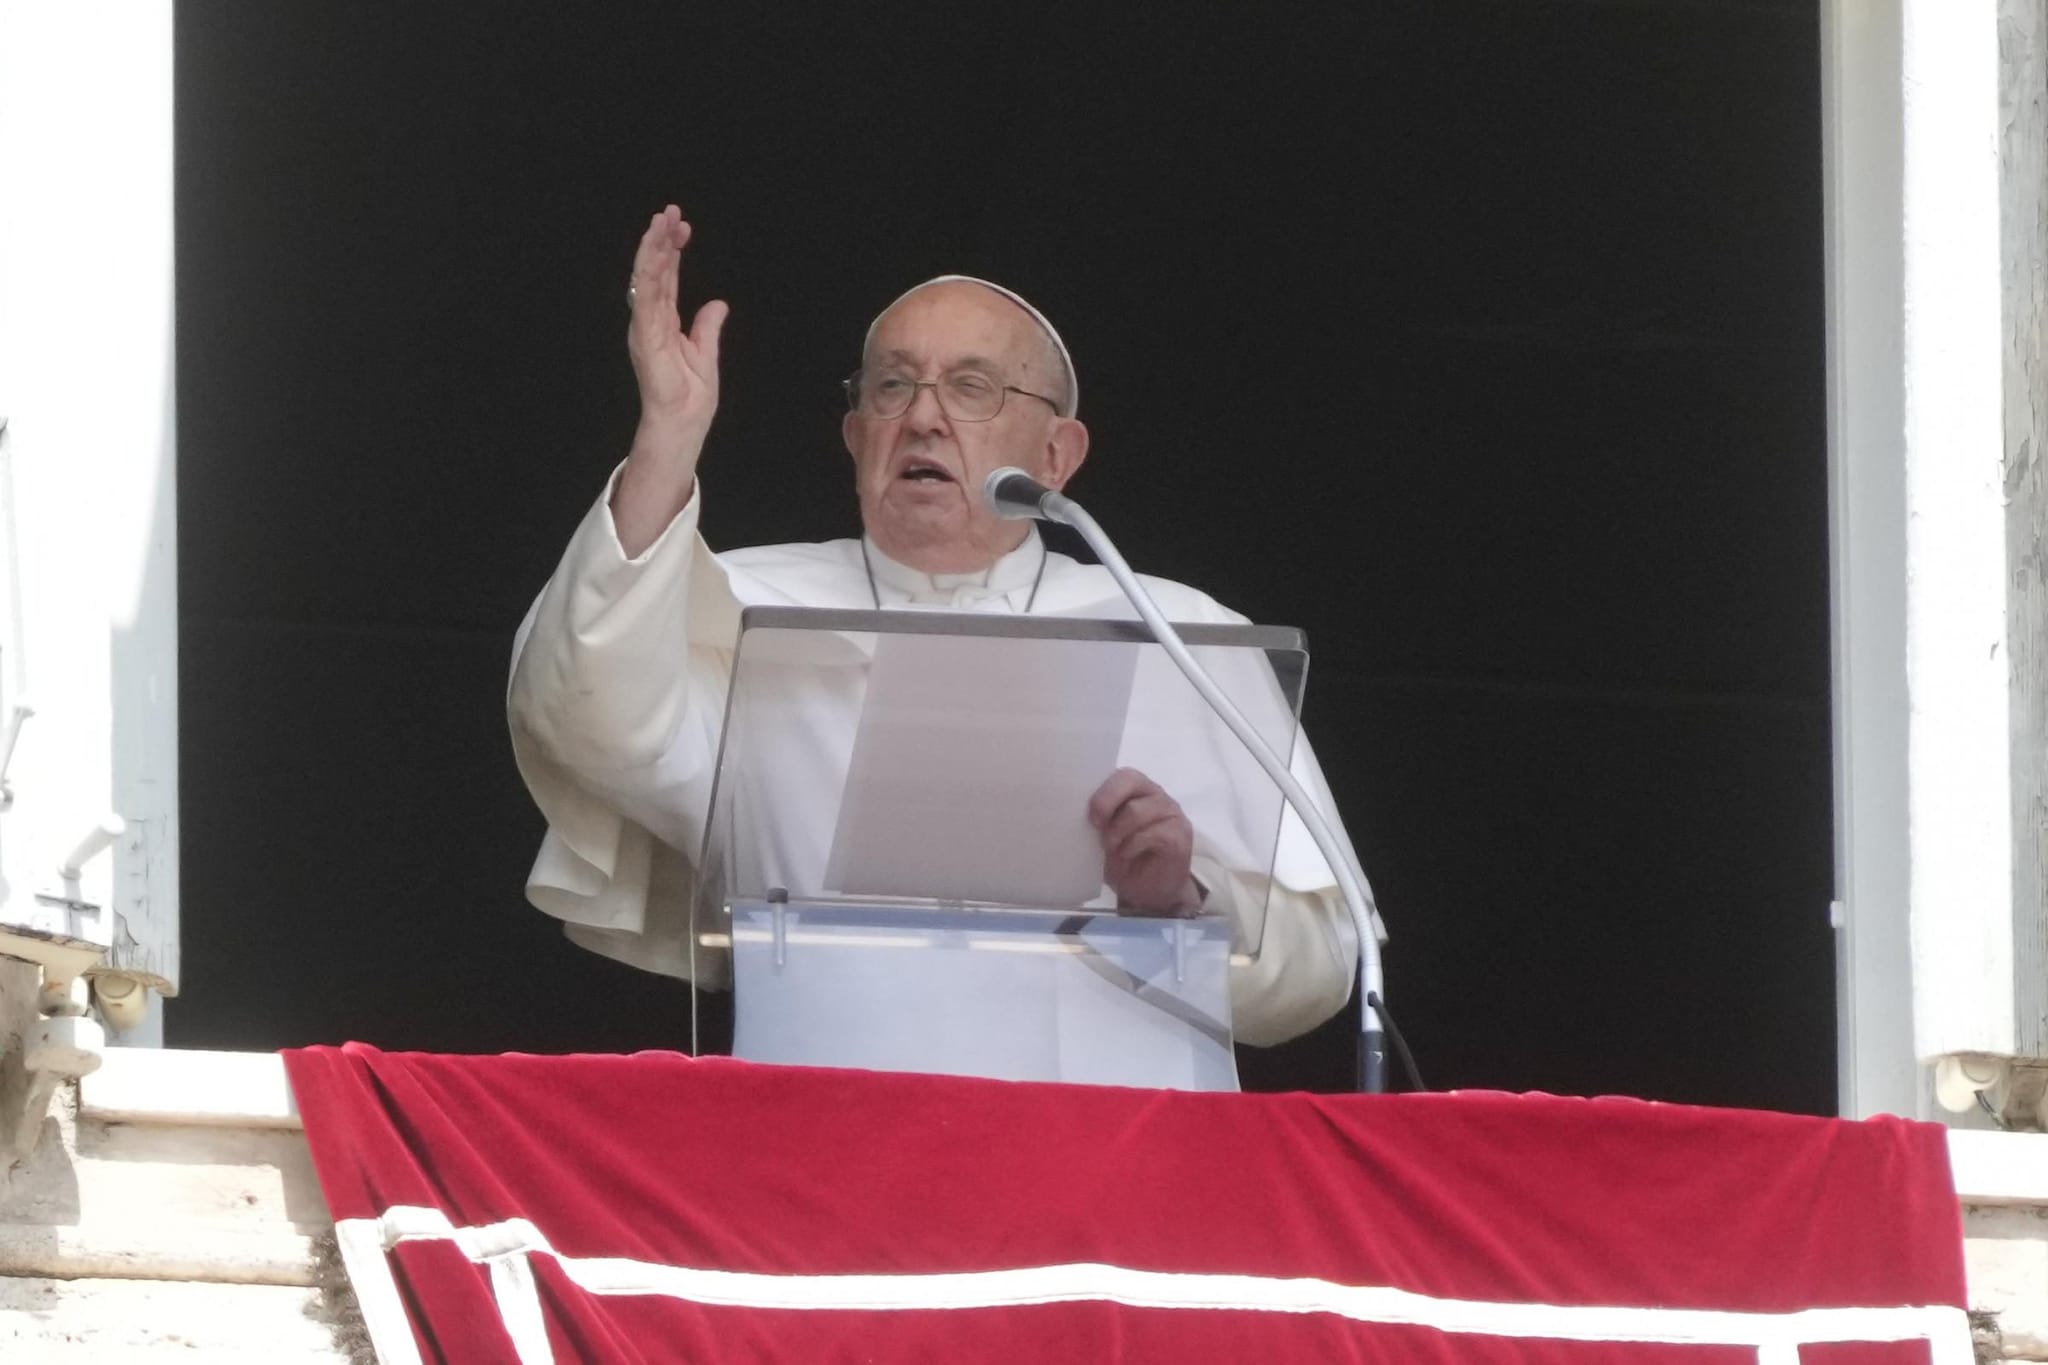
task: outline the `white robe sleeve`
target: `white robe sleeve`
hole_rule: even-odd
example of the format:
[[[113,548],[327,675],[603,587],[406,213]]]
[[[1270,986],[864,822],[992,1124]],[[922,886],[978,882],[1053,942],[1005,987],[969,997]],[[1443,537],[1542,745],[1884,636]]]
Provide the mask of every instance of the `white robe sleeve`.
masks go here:
[[[516,636],[507,703],[515,760],[549,827],[526,885],[530,903],[565,922],[570,937],[587,948],[664,975],[691,975],[695,876],[678,849],[694,847],[701,824],[738,611],[723,570],[696,532],[701,489],[648,550],[629,560],[617,538],[609,507],[611,482],[576,530],[555,573],[533,605]],[[722,986],[729,964],[699,951],[693,959],[702,985]]]
[[[1234,1034],[1238,1041],[1266,1047],[1305,1033],[1350,1003],[1357,979],[1359,940],[1353,919],[1332,874],[1300,819],[1290,807],[1284,814],[1273,879],[1234,870],[1204,859],[1195,874],[1210,891],[1209,901],[1247,918],[1255,906],[1265,905],[1261,950],[1254,961],[1233,965],[1230,978]],[[1349,851],[1348,836],[1336,814],[1336,805],[1311,748],[1304,738],[1297,745],[1290,768]],[[1364,888],[1377,939],[1385,941],[1368,883]]]

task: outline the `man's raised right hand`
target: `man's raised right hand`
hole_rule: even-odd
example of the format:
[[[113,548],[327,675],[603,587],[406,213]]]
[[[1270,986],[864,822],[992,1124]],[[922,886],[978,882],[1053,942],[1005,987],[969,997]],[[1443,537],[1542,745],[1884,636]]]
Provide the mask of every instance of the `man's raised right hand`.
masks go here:
[[[729,310],[724,301],[708,301],[698,310],[688,333],[682,330],[677,300],[681,254],[692,232],[677,206],[671,205],[652,217],[637,249],[630,280],[628,349],[639,389],[641,413],[630,456],[612,499],[613,519],[622,547],[629,557],[637,557],[662,531],[687,502],[694,486],[696,465],[718,403],[719,338]]]

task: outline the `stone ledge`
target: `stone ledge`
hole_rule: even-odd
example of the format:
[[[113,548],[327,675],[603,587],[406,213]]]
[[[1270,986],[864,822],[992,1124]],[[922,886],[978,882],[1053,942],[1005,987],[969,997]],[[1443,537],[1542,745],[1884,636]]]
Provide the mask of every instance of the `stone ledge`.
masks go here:
[[[351,1328],[328,1322],[329,1312],[313,1289],[292,1287],[144,1282],[117,1279],[63,1280],[0,1276],[0,1359],[45,1362],[108,1360],[147,1362],[159,1359],[276,1365],[350,1361]]]
[[[279,1054],[270,1053],[109,1048],[99,1069],[79,1082],[79,1118],[105,1122],[296,1129],[303,1127]]]
[[[2048,1209],[2025,1207],[1964,1207],[1964,1249],[1971,1310],[1990,1314],[1998,1330],[2004,1360],[2048,1361]]]
[[[149,1227],[132,1224],[52,1226],[0,1224],[0,1275],[58,1280],[111,1279],[305,1287],[320,1286],[323,1229],[302,1230],[281,1228],[231,1229],[176,1223]]]
[[[2048,1134],[1966,1130],[1956,1129],[1947,1134],[1952,1174],[1959,1202],[1971,1206],[2001,1206],[2024,1205],[2048,1207]]]
[[[132,1230],[146,1238],[164,1229],[179,1229],[196,1238],[219,1232],[305,1233],[332,1225],[301,1130],[168,1121],[111,1123],[77,1117],[72,1089],[58,1094],[41,1141],[30,1159],[0,1172],[0,1226]]]

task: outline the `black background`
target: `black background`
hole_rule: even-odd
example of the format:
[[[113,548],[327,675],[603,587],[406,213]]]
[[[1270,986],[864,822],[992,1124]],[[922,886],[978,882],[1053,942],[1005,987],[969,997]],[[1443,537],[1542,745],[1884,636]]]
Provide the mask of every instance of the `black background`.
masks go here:
[[[358,1038],[389,1047],[545,1051],[676,1046],[688,1008],[682,989],[577,951],[520,894],[540,829],[505,744],[501,694],[511,631],[632,432],[622,287],[645,216],[673,198],[698,227],[685,263],[685,302],[728,298],[724,401],[706,458],[707,537],[723,546],[855,532],[837,389],[869,316],[908,283],[948,269],[1000,278],[1055,318],[1076,354],[1095,452],[1076,489],[1141,569],[1194,582],[1255,618],[1306,627],[1313,652],[1307,719],[1392,929],[1390,996],[1433,1085],[1602,1093],[1831,1112],[1834,1094],[1817,16],[1810,1],[1439,0],[1288,7],[742,9],[734,6],[239,5],[182,0],[176,18],[184,993],[166,1014],[173,1045],[263,1047]],[[1344,1086],[1349,1034],[1338,1022],[1287,1048],[1242,1054],[1250,1086]]]

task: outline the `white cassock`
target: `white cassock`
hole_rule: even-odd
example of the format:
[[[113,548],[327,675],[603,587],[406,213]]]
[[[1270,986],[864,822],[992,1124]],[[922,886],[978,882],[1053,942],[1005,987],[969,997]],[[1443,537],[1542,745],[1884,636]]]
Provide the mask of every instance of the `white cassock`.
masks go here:
[[[697,532],[702,490],[639,558],[626,558],[611,520],[610,483],[582,522],[516,637],[507,699],[518,769],[550,826],[526,886],[531,903],[564,921],[567,935],[582,946],[653,972],[689,977],[697,878],[688,853],[701,847],[742,606],[766,605],[853,609],[923,605],[969,610],[1128,618],[1133,614],[1107,571],[1046,551],[1035,533],[985,574],[930,576],[895,563],[868,544],[872,589],[859,540],[751,548],[714,555]],[[1212,904],[1264,906],[1263,946],[1256,960],[1231,968],[1234,1034],[1245,1043],[1272,1044],[1304,1032],[1343,1007],[1353,986],[1359,944],[1325,860],[1291,811],[1282,819],[1269,898],[1266,879],[1198,859],[1196,873]],[[1145,579],[1169,620],[1237,625],[1245,619],[1184,584]],[[1305,739],[1294,746],[1293,770],[1335,825],[1334,803]],[[699,984],[718,989],[729,983],[729,960],[699,947],[694,958]],[[850,737],[859,715],[822,701],[816,727]]]

